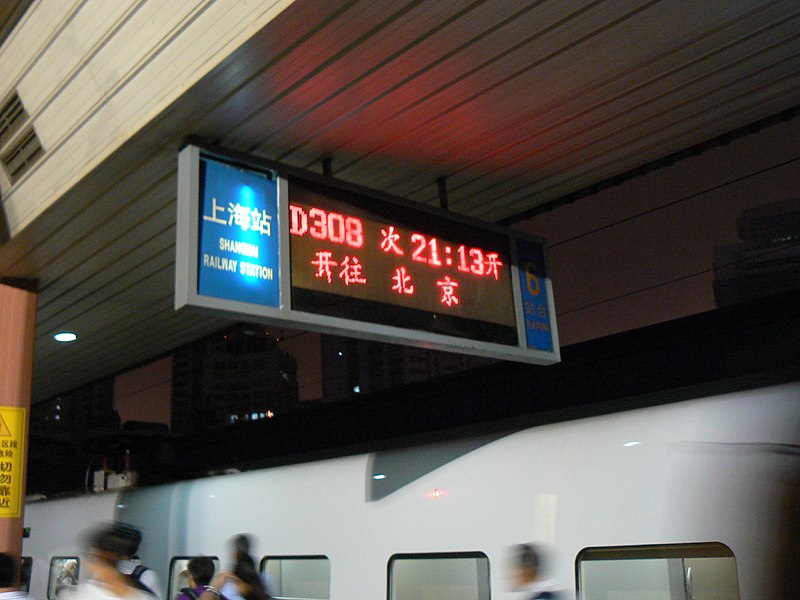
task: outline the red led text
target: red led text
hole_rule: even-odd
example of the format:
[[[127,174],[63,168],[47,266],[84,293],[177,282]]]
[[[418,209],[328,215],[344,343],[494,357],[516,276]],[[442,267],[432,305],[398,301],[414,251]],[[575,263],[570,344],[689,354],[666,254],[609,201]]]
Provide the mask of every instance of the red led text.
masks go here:
[[[316,207],[309,209],[307,213],[302,207],[295,205],[290,205],[290,235],[302,236],[307,233],[313,238],[347,245],[354,248],[362,248],[364,241],[362,220],[356,217],[346,216],[332,211],[328,212]]]

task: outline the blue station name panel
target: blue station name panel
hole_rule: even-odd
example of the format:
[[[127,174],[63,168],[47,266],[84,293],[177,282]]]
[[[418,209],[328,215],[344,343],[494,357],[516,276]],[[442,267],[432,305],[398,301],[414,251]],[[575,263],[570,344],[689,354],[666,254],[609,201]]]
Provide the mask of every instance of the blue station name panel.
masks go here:
[[[280,307],[280,250],[278,228],[278,198],[277,179],[266,173],[239,168],[222,162],[201,158],[199,166],[201,210],[199,217],[198,293],[202,295],[274,307]]]

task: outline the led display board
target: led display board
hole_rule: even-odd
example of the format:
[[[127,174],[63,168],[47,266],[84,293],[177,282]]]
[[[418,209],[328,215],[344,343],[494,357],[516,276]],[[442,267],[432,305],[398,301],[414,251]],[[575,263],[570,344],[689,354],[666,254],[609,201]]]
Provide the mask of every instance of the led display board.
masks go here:
[[[176,308],[191,307],[238,320],[259,320],[298,328],[444,350],[542,364],[558,362],[559,356],[552,292],[541,239],[432,209],[411,206],[407,201],[282,165],[250,157],[186,146],[179,155],[178,232],[176,259]]]
[[[498,343],[517,344],[517,335],[508,243],[499,236],[483,235],[462,225],[456,227],[451,221],[428,218],[421,223],[414,223],[414,215],[383,205],[381,213],[365,208],[376,203],[354,194],[339,194],[335,189],[309,185],[290,179],[289,231],[291,259],[292,308],[343,317],[358,313],[366,321],[389,325],[401,323],[410,328]]]

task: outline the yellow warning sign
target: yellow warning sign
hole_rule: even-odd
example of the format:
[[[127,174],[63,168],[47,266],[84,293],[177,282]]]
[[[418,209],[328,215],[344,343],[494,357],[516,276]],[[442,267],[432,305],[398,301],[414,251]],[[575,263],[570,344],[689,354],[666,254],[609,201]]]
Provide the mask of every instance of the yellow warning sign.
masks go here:
[[[24,468],[24,444],[26,428],[26,409],[14,407],[0,407],[0,518],[17,518],[21,516],[22,496],[22,487]]]

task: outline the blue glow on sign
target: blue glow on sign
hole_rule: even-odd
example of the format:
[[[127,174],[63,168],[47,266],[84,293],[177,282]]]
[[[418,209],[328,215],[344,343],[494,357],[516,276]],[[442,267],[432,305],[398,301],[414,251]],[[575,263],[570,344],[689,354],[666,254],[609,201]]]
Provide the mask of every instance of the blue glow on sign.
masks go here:
[[[201,162],[201,197],[198,258],[198,294],[268,306],[278,307],[280,302],[279,238],[278,223],[277,182],[264,173],[240,168],[203,158]]]
[[[548,352],[553,352],[553,339],[550,321],[544,264],[544,257],[541,247],[521,240],[517,239],[517,250],[521,290],[527,347]]]

